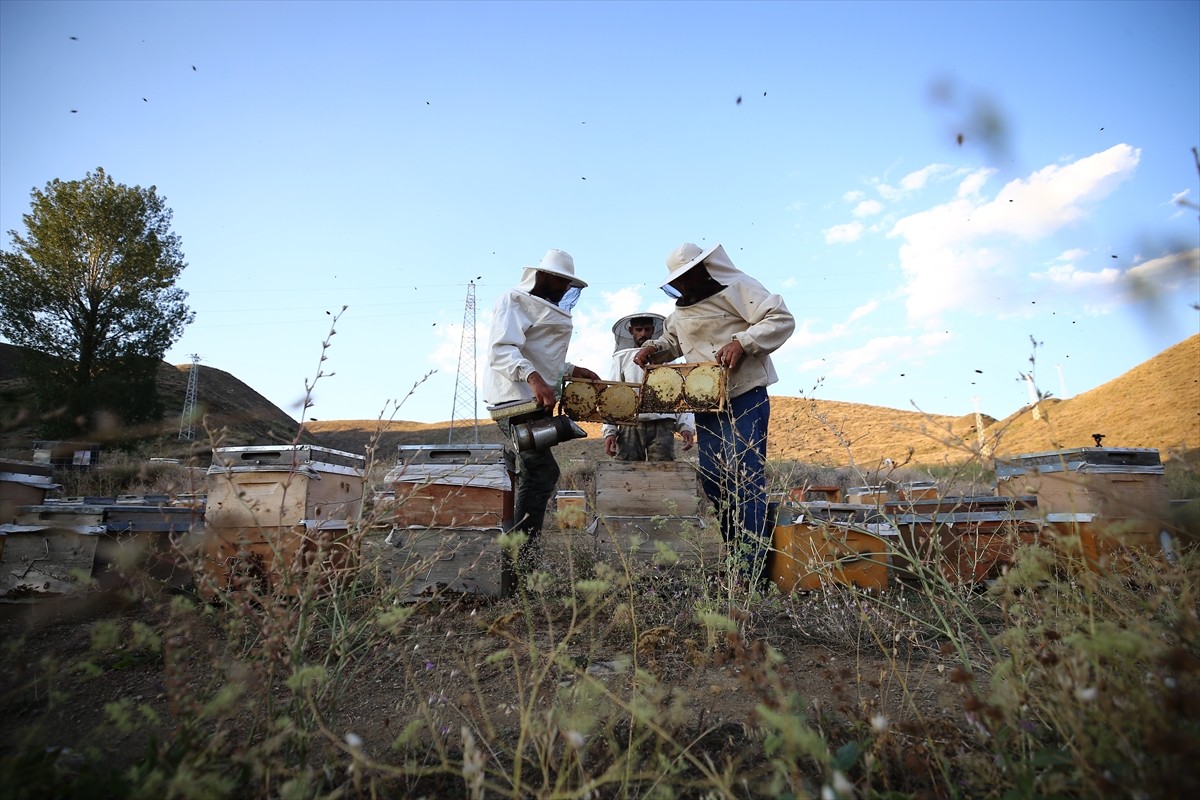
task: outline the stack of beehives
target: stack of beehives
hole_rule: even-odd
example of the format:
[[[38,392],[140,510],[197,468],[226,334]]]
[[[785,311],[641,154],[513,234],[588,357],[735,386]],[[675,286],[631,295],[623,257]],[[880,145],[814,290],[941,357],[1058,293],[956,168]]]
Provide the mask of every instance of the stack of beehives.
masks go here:
[[[677,563],[691,564],[718,558],[719,536],[706,526],[701,511],[699,482],[695,465],[687,462],[637,462],[607,461],[597,464],[595,476],[596,496],[595,505],[596,519],[592,526],[601,555],[608,560],[630,558],[635,561],[665,563],[672,561],[669,552],[678,557]]]
[[[358,540],[354,528],[360,513],[363,493],[365,458],[351,453],[307,445],[216,448],[207,474],[208,496],[204,517],[205,533],[196,586],[204,596],[214,597],[220,589],[251,590],[266,594],[299,594],[307,585],[324,592],[339,584],[358,566]]]
[[[511,578],[503,568],[503,556],[496,540],[507,526],[513,511],[512,477],[506,467],[502,445],[419,445],[399,447],[398,463],[384,479],[393,494],[393,525],[387,541],[398,548],[396,578],[407,586],[410,597],[429,596],[448,591],[500,596],[509,593]]]
[[[1044,524],[1044,531],[1052,544],[1081,556],[1088,566],[1097,570],[1122,569],[1121,562],[1147,555],[1174,557],[1176,546],[1169,532],[1170,500],[1159,450],[1146,448],[1083,447],[997,458],[997,494],[1006,497],[1033,495]]]
[[[49,502],[40,496],[35,504],[12,506],[13,521],[0,526],[0,597],[34,594],[70,594],[91,588],[88,578],[96,578],[105,586],[124,579],[123,573],[135,568],[156,579],[180,588],[191,582],[186,570],[177,567],[177,550],[184,550],[199,513],[194,507],[174,505],[166,496],[126,496],[118,497],[73,497]]]

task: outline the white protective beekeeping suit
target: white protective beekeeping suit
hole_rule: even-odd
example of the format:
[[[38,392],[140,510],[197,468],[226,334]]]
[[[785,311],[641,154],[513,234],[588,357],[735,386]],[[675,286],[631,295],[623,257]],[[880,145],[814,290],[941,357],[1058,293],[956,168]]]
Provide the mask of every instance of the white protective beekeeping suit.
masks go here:
[[[770,385],[779,379],[769,356],[787,341],[795,329],[795,322],[781,296],[770,292],[758,281],[735,267],[722,246],[717,246],[698,252],[690,262],[674,270],[672,275],[677,276],[693,266],[702,263],[711,277],[726,288],[706,299],[691,306],[678,306],[666,320],[664,334],[647,342],[645,346],[655,348],[659,358],[683,358],[685,362],[705,362],[714,360],[715,350],[735,338],[745,351],[739,365],[730,371],[727,385],[729,398],[733,398],[753,389]]]
[[[546,382],[558,389],[563,373],[569,373],[572,367],[565,359],[572,332],[571,308],[578,297],[577,287],[571,289],[558,305],[531,294],[539,267],[525,267],[519,285],[503,294],[495,303],[489,340],[488,365],[484,382],[484,397],[489,405],[534,399],[533,391],[526,381],[531,372],[538,372]],[[581,280],[574,283],[586,286]]]
[[[645,373],[642,368],[633,363],[633,357],[640,348],[636,346],[629,330],[630,321],[639,318],[654,319],[655,327],[652,338],[659,338],[663,333],[663,315],[651,313],[639,313],[624,317],[616,322],[612,328],[614,335],[614,350],[608,380],[636,383],[643,382]],[[642,422],[668,418],[674,420],[676,434],[685,431],[695,432],[694,416],[690,413],[679,414],[661,413],[644,413],[637,416],[638,421]],[[602,426],[602,438],[618,434],[618,425],[606,424]]]

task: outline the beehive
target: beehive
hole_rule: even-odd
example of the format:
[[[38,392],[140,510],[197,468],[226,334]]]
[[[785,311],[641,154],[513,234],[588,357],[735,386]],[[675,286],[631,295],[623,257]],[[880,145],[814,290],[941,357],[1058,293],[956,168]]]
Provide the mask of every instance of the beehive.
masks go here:
[[[362,501],[364,457],[341,451],[312,446],[249,446],[213,449],[213,463],[207,473],[208,495],[205,514],[205,525],[211,528],[270,527],[299,525],[308,520],[324,521],[353,519],[358,516]]]
[[[501,527],[511,513],[513,494],[512,480],[505,464],[502,445],[402,446],[399,451],[398,464],[385,476],[384,483],[392,493],[390,502],[394,527],[458,528]]]
[[[795,523],[775,526],[773,533],[773,551],[769,571],[771,579],[783,593],[817,590],[828,584],[848,585],[871,591],[882,591],[887,588],[890,574],[889,547],[884,538],[851,524],[805,519]]]

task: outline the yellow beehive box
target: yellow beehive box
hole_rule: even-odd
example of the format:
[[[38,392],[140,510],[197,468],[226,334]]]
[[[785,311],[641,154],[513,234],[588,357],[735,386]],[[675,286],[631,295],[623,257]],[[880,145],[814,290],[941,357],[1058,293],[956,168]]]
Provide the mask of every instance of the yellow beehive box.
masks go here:
[[[801,521],[791,524],[775,526],[773,534],[773,550],[769,571],[771,579],[783,593],[817,590],[828,584],[848,585],[871,591],[883,591],[888,585],[890,571],[889,548],[884,538],[850,525],[821,521]]]
[[[573,490],[559,490],[556,495],[556,504],[555,519],[559,530],[574,530],[586,527],[587,519],[585,492]]]

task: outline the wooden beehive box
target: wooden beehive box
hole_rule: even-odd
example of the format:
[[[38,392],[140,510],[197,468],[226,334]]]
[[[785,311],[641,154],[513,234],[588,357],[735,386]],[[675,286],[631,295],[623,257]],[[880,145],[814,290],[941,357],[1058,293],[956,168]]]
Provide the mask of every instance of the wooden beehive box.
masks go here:
[[[397,549],[393,558],[393,581],[407,587],[407,594],[414,598],[435,596],[445,591],[496,597],[511,594],[514,577],[505,567],[503,554],[497,542],[501,529],[483,530],[410,528],[394,530],[390,539]]]
[[[894,559],[898,574],[907,579],[915,578],[918,564],[938,570],[949,583],[960,585],[974,585],[999,576],[1004,568],[1013,564],[1018,547],[1039,543],[1042,524],[1034,497],[953,496],[929,500],[888,502],[885,507],[899,531],[898,555]]]
[[[609,516],[597,518],[591,529],[595,534],[595,545],[600,559],[619,568],[627,562],[650,564],[689,566],[718,563],[722,549],[719,533],[700,517],[656,516]]]
[[[38,505],[43,502],[49,490],[59,486],[51,482],[51,469],[48,465],[4,459],[0,463],[0,524],[14,522],[18,507],[29,505]]]
[[[298,525],[306,521],[348,520],[357,518],[362,504],[364,457],[345,452],[309,446],[215,448],[213,462],[207,473],[207,499],[204,524],[211,528],[273,527]]]
[[[649,366],[643,381],[638,412],[643,413],[713,412],[724,409],[727,402],[727,386],[728,370],[714,362],[678,363]]]
[[[1078,448],[1029,454],[997,459],[997,494],[1004,496],[1036,495],[1038,508],[1043,513],[1092,513],[1113,518],[1167,519],[1170,502],[1163,466],[1157,450],[1137,448]]]
[[[513,481],[505,463],[502,445],[438,446],[401,447],[398,464],[385,476],[384,484],[393,493],[389,500],[394,528],[481,528],[502,527],[511,515],[513,499]]]
[[[850,524],[811,520],[805,518],[798,522],[778,525],[774,527],[769,572],[771,579],[783,593],[818,590],[829,584],[849,585],[871,591],[882,591],[887,588],[890,574],[890,546],[884,538]]]
[[[1088,569],[1105,574],[1119,573],[1128,569],[1133,561],[1173,554],[1170,549],[1173,545],[1169,537],[1163,537],[1164,530],[1157,520],[1142,518],[1113,518],[1091,513],[1052,513],[1044,514],[1044,532],[1049,544],[1068,556],[1081,560]]]
[[[345,520],[311,521],[288,526],[224,527],[205,527],[195,583],[202,597],[213,599],[218,596],[218,590],[248,590],[260,595],[295,596],[311,580],[317,593],[327,593],[351,578],[359,563],[359,538]]]
[[[701,492],[696,467],[688,462],[628,462],[612,460],[596,464],[595,479],[596,494],[595,511],[598,517],[622,517],[655,516],[696,517],[701,515]]]
[[[190,582],[188,572],[177,557],[177,545],[183,547],[200,517],[199,511],[190,508],[144,503],[119,502],[113,498],[86,498],[87,502],[21,506],[14,523],[2,526],[9,544],[0,555],[0,595],[16,591],[43,593],[67,593],[89,588],[78,580],[78,574],[107,578],[127,569],[136,569],[151,577],[180,588]]]

